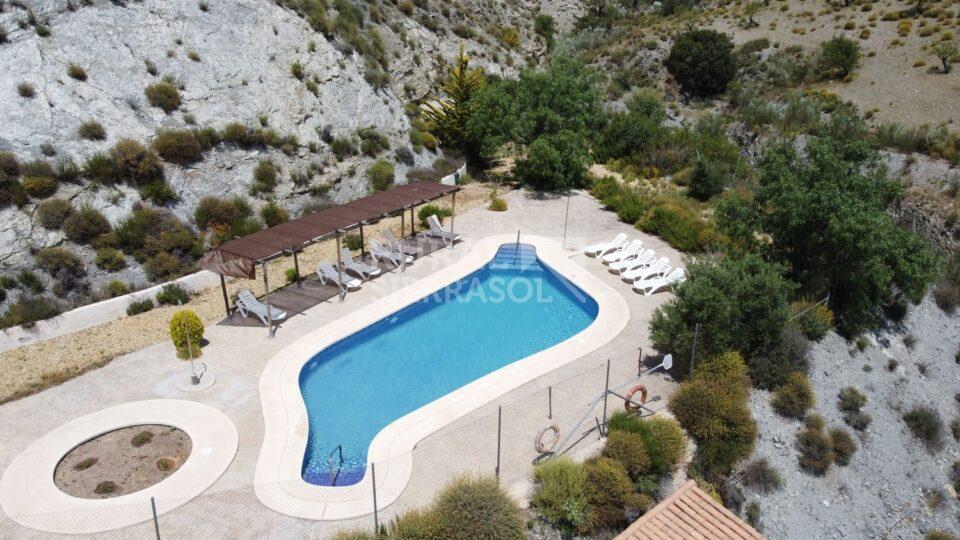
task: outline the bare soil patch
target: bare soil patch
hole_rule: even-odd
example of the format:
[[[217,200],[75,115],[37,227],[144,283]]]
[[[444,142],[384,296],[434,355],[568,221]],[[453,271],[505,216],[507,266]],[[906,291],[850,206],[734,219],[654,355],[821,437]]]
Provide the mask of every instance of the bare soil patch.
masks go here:
[[[55,470],[54,480],[59,489],[71,496],[90,499],[117,497],[139,491],[158,483],[178,470],[190,455],[192,444],[190,437],[182,430],[167,425],[136,425],[108,432],[81,444],[66,454]]]

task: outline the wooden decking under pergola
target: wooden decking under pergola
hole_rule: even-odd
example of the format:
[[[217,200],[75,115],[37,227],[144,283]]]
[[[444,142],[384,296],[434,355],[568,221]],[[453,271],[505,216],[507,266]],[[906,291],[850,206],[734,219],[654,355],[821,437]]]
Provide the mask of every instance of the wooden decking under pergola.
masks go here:
[[[264,289],[264,302],[270,310],[271,296],[265,263],[282,257],[291,256],[298,275],[296,296],[287,295],[285,305],[276,305],[296,313],[336,296],[343,301],[343,264],[340,258],[341,236],[358,228],[361,242],[361,258],[365,250],[363,227],[390,217],[401,216],[401,242],[406,242],[405,221],[408,210],[410,218],[410,237],[415,234],[415,208],[450,194],[452,199],[451,231],[455,222],[456,194],[460,187],[428,182],[417,182],[399,186],[331,208],[312,213],[225,243],[210,250],[201,261],[201,267],[220,275],[224,303],[228,318],[237,309],[230,304],[225,281],[226,276],[255,279],[257,266],[261,267]],[[329,288],[311,282],[305,283],[300,276],[297,254],[308,246],[331,238],[336,240],[337,267],[340,271],[338,289],[331,294]],[[425,246],[427,252],[437,247],[436,242],[427,242]],[[272,318],[268,324],[270,336],[276,331]]]

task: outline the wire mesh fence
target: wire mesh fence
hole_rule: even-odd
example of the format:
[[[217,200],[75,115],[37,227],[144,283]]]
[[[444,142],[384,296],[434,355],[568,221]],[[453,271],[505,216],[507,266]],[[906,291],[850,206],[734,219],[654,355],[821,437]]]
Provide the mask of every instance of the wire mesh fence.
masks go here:
[[[601,399],[608,388],[621,396],[641,379],[652,395],[645,415],[666,405],[655,398],[671,383],[660,373],[638,377],[660,359],[642,358],[639,350],[609,358],[595,353],[532,381],[454,421],[417,443],[411,455],[367,463],[366,477],[376,473],[377,507],[373,505],[373,485],[369,482],[348,486],[318,488],[301,481],[279,484],[260,484],[238,481],[237,473],[222,479],[197,497],[185,498],[155,497],[156,519],[150,502],[151,487],[139,492],[137,503],[106,499],[91,500],[90,509],[16,516],[0,523],[1,537],[40,538],[56,536],[52,532],[87,534],[102,538],[202,538],[227,536],[241,538],[288,537],[327,538],[343,530],[373,533],[376,525],[388,526],[393,517],[429,505],[444,486],[463,474],[496,476],[504,489],[519,501],[526,500],[532,488],[531,475],[535,463],[554,454],[542,454],[534,447],[539,434],[553,424],[559,433],[547,429],[541,442],[555,452],[582,457],[598,449],[604,418],[624,408],[624,401],[612,393]],[[303,492],[308,494],[290,513],[310,516],[309,520],[274,510]],[[333,504],[308,501],[311,489],[333,490]],[[245,478],[252,478],[255,464],[248,459],[231,465],[247,469]]]

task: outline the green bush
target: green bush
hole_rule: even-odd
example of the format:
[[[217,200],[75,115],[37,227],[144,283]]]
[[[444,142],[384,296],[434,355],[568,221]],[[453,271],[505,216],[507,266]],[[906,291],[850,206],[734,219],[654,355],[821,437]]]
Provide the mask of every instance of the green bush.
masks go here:
[[[177,87],[173,84],[167,81],[161,81],[150,85],[145,88],[144,93],[150,104],[163,110],[168,114],[173,111],[179,108],[181,101],[180,93]]]
[[[74,209],[72,205],[69,201],[58,198],[52,198],[41,202],[37,205],[36,216],[39,223],[46,228],[51,229],[60,229],[68,218],[74,213]]]
[[[356,153],[356,148],[350,140],[342,137],[338,137],[333,139],[331,143],[330,142],[331,149],[338,161],[342,161],[346,157]]]
[[[635,188],[626,188],[618,195],[606,201],[612,206],[620,220],[627,223],[634,224],[638,223],[649,211],[653,202],[647,194],[639,189]]]
[[[60,306],[53,300],[40,296],[35,297],[23,296],[14,303],[10,305],[6,313],[0,317],[0,328],[7,328],[15,326],[22,326],[25,328],[32,328],[37,321],[44,320],[57,316],[61,313]]]
[[[765,457],[751,462],[743,469],[743,484],[762,494],[767,494],[780,489],[783,485],[783,481],[781,476],[769,463]]]
[[[805,429],[797,434],[797,447],[800,453],[799,460],[799,464],[802,469],[816,475],[823,475],[828,470],[834,459],[831,439],[820,430]]]
[[[647,454],[644,440],[639,434],[623,431],[610,431],[601,455],[615,460],[623,465],[632,479],[635,480],[647,473],[650,466],[650,459]]]
[[[912,409],[903,415],[903,419],[912,433],[929,447],[932,449],[937,448],[941,443],[943,427],[939,413],[933,408],[925,406],[920,406]]]
[[[87,73],[83,67],[75,63],[69,63],[68,65],[67,72],[68,76],[76,80],[81,81],[87,81]]]
[[[203,156],[204,148],[191,130],[184,130],[162,129],[157,132],[151,144],[154,151],[163,159],[170,162],[185,165],[199,161]]]
[[[276,166],[269,159],[259,160],[253,171],[253,182],[250,189],[251,195],[267,192],[272,192],[277,185],[278,173]]]
[[[530,505],[552,525],[565,534],[573,534],[586,524],[588,516],[588,502],[586,492],[586,470],[584,466],[575,462],[568,457],[563,456],[541,463],[534,468],[533,478],[536,485]]]
[[[58,184],[54,178],[45,176],[25,176],[21,181],[22,189],[31,197],[39,199],[50,197],[57,192]]]
[[[838,395],[838,409],[843,412],[847,413],[852,412],[858,412],[867,404],[868,400],[867,396],[854,387],[846,387],[841,389]]]
[[[732,350],[742,351],[753,379],[757,359],[777,346],[784,326],[790,314],[788,300],[795,286],[782,276],[783,267],[765,261],[757,255],[728,256],[718,262],[704,261],[687,265],[689,279],[675,288],[675,298],[658,308],[651,321],[651,333],[656,349],[673,353],[674,361],[673,373],[683,376],[687,375],[695,326],[700,323],[697,351],[698,359],[713,357]]]
[[[170,335],[177,352],[177,356],[182,359],[197,358],[202,355],[200,344],[203,338],[204,330],[204,324],[196,313],[190,310],[181,310],[174,314],[170,322]]]
[[[105,140],[107,135],[104,127],[98,122],[94,120],[91,120],[81,123],[77,130],[77,133],[81,138],[89,140]]]
[[[268,227],[271,227],[287,221],[289,218],[289,213],[281,206],[271,199],[265,206],[261,208],[260,214],[263,221]]]
[[[858,64],[860,56],[860,48],[856,42],[843,36],[836,36],[823,42],[818,50],[815,65],[818,76],[823,79],[843,79],[852,73]]]
[[[417,215],[418,220],[421,227],[427,227],[427,219],[432,215],[437,216],[438,220],[442,223],[443,219],[452,215],[451,211],[434,204],[428,204],[423,206],[418,210]]]
[[[810,343],[799,329],[793,323],[788,323],[781,332],[779,342],[769,351],[755,355],[750,359],[749,364],[751,378],[755,387],[773,390],[785,383],[791,373],[806,373],[808,369],[807,355],[810,347]]]
[[[944,530],[930,530],[924,535],[923,540],[957,540],[957,537],[949,532]]]
[[[121,251],[110,247],[104,247],[96,250],[95,264],[100,268],[111,272],[115,272],[121,270],[126,267],[126,261]]]
[[[710,248],[714,242],[714,234],[708,223],[692,210],[673,201],[664,201],[653,205],[647,213],[636,223],[636,227],[643,231],[660,236],[673,247],[681,251],[690,252],[701,252]]]
[[[729,37],[724,34],[711,30],[691,30],[677,37],[664,64],[667,69],[680,85],[684,92],[698,96],[710,96],[723,93],[736,75],[737,68],[733,54],[734,46]]]
[[[20,163],[20,173],[24,176],[55,177],[55,170],[49,161],[38,159],[27,162]]]
[[[20,164],[18,159],[13,153],[5,151],[0,151],[0,177],[5,176],[10,178],[14,178],[20,176]]]
[[[607,204],[606,201],[619,195],[621,191],[621,187],[618,181],[612,176],[606,176],[606,177],[596,180],[590,190],[591,195],[603,204]]]
[[[128,316],[132,316],[152,310],[154,308],[154,304],[152,300],[148,299],[137,301],[131,301],[127,308],[126,312]]]
[[[358,251],[362,249],[363,245],[362,240],[359,234],[351,233],[343,236],[344,244],[349,250],[354,251]]]
[[[821,414],[811,412],[805,416],[804,421],[804,425],[806,428],[818,431],[822,431],[825,426],[825,420]]]
[[[730,181],[730,173],[726,164],[713,160],[699,159],[695,163],[689,179],[688,194],[693,197],[701,201],[705,201],[723,192]]]
[[[627,522],[627,511],[631,510],[645,512],[651,504],[651,500],[647,497],[634,492],[632,483],[624,466],[616,460],[601,457],[586,464],[586,494],[589,505],[589,511],[586,526],[581,526],[581,532],[588,532],[592,530],[611,528],[615,529],[622,528]]]
[[[176,283],[163,285],[161,291],[156,294],[156,300],[161,305],[176,305],[187,304],[190,298],[189,293],[184,287]]]
[[[369,181],[374,192],[384,191],[393,185],[395,172],[393,164],[383,159],[375,161],[367,170],[366,174]]]
[[[53,247],[39,249],[35,252],[34,256],[37,262],[38,266],[52,276],[61,279],[64,274],[76,278],[84,276],[86,273],[84,264],[81,258],[71,251],[64,248]]]
[[[444,538],[474,538],[523,539],[525,528],[520,509],[500,487],[494,478],[486,477],[461,477],[444,488],[437,497],[434,504],[434,510],[443,529]]]
[[[492,198],[488,207],[488,210],[496,212],[503,212],[508,209],[508,205],[506,200],[500,197]]]
[[[108,185],[117,182],[119,178],[119,174],[112,159],[107,155],[103,153],[95,153],[87,158],[83,168],[83,174],[92,181]]]
[[[586,168],[589,162],[589,155],[583,142],[574,131],[562,131],[553,135],[545,135],[536,139],[530,144],[525,158],[518,161],[515,166],[514,174],[520,182],[536,190],[564,190],[587,186],[588,178]]]
[[[372,127],[361,128],[357,133],[361,141],[360,148],[362,153],[372,158],[389,148],[389,141],[387,137]]]
[[[834,457],[834,462],[839,466],[844,466],[848,465],[853,455],[857,449],[857,444],[848,432],[839,428],[835,428],[830,430],[829,434],[832,450]]]
[[[33,293],[38,294],[44,290],[45,286],[41,279],[29,270],[24,269],[17,274],[17,280],[24,288]]]
[[[799,326],[805,336],[811,340],[818,341],[824,337],[833,327],[834,317],[833,312],[824,304],[820,304],[807,300],[802,300],[791,303],[791,308],[796,318],[795,321]]]
[[[772,405],[774,410],[783,416],[802,420],[808,409],[814,405],[815,398],[812,386],[806,375],[802,373],[792,373],[787,378],[786,382],[775,391],[772,397]]]
[[[222,228],[228,228],[235,223],[249,217],[252,213],[250,206],[243,198],[237,197],[226,199],[210,196],[206,196],[199,201],[194,213],[194,221],[201,230],[206,230],[217,227]]]
[[[443,540],[443,528],[437,512],[431,509],[419,510],[415,509],[397,516],[390,522],[388,538],[426,540]],[[375,540],[374,536],[368,535],[371,540]]]
[[[122,281],[118,280],[111,280],[104,285],[101,290],[102,296],[108,298],[114,298],[128,294],[132,291],[131,287]]]
[[[700,362],[696,365],[693,371],[693,377],[699,380],[710,381],[727,388],[729,392],[739,397],[746,398],[750,382],[747,366],[739,353],[731,351]]]
[[[88,205],[84,205],[63,222],[63,231],[69,240],[82,244],[86,244],[103,234],[110,232],[111,228],[110,223],[100,211]]]
[[[669,473],[680,463],[686,453],[687,439],[680,426],[674,419],[658,416],[643,420],[625,412],[621,411],[614,414],[608,422],[608,428],[611,433],[619,431],[638,434],[644,442],[646,452],[650,463],[648,471],[654,475],[661,475]]]
[[[153,281],[164,281],[175,278],[184,273],[185,269],[181,260],[176,256],[168,252],[161,251],[148,258],[144,264],[144,268],[149,279]]]
[[[113,171],[117,179],[128,182],[134,186],[141,186],[162,180],[164,176],[164,170],[159,158],[156,153],[152,151],[136,140],[125,138],[118,141],[110,151],[109,155],[113,162]],[[168,145],[164,140],[170,137],[169,132],[164,131],[159,134],[153,144]],[[169,146],[164,146],[166,151],[172,151]]]

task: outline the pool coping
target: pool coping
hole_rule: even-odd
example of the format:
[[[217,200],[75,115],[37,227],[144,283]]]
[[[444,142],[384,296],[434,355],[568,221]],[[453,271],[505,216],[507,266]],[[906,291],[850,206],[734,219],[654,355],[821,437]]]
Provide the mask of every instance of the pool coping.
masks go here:
[[[109,531],[152,519],[150,499],[155,497],[157,516],[173,510],[202,493],[222,475],[233,461],[238,448],[238,433],[234,424],[224,413],[208,405],[191,401],[171,399],[154,399],[127,403],[100,410],[67,422],[36,440],[13,459],[0,480],[0,505],[9,517],[25,527],[56,534],[88,534]],[[133,493],[105,499],[88,499],[71,496],[58,489],[54,480],[56,466],[68,452],[80,444],[110,431],[141,424],[168,425],[182,430],[190,437],[192,446],[190,455],[179,469],[158,483]]]
[[[489,262],[502,245],[516,242],[516,235],[490,235],[478,240],[466,255],[439,271],[380,299],[300,338],[277,353],[264,368],[259,383],[265,428],[264,438],[254,474],[254,490],[263,504],[278,512],[299,518],[319,520],[340,520],[368,515],[373,512],[373,487],[370,473],[355,485],[335,487],[314,485],[302,479],[301,470],[309,429],[307,413],[299,388],[299,377],[302,367],[320,350],[470,274]],[[608,343],[622,331],[630,317],[628,303],[618,292],[572,260],[558,243],[543,237],[524,234],[519,242],[535,247],[540,260],[558,274],[580,288],[598,303],[598,316],[588,327],[565,341],[502,367],[390,423],[375,436],[368,452],[368,461],[376,464],[377,507],[382,509],[397,500],[410,480],[413,467],[413,448],[424,438],[515,389],[576,360]]]

